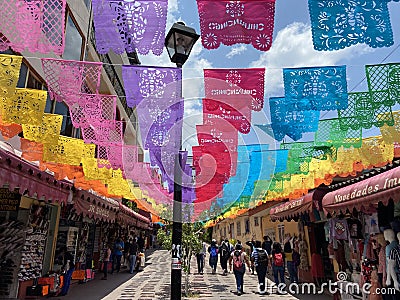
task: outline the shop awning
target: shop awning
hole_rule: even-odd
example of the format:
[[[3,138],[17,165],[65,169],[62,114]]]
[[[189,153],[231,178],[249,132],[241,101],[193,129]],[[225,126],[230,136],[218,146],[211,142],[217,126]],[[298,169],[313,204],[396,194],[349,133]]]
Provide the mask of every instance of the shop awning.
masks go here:
[[[90,218],[98,219],[102,220],[106,222],[114,222],[116,218],[116,214],[119,209],[119,202],[112,199],[104,198],[85,190],[77,190],[74,199],[74,208],[79,216],[81,214]]]
[[[320,210],[321,208],[321,201],[323,197],[327,192],[327,188],[318,188],[313,191],[298,199],[289,201],[282,204],[276,207],[271,208],[270,215],[272,220],[290,220],[294,218],[298,217],[306,213],[308,214],[312,212],[313,208]]]
[[[367,209],[372,206],[376,207],[379,202],[381,202],[386,205],[391,198],[395,202],[400,201],[400,167],[398,167],[377,175],[329,193],[325,195],[322,201],[323,208],[325,212],[330,213],[351,210],[355,208],[359,210],[363,208]]]
[[[118,220],[127,224],[130,225],[138,227],[138,228],[147,229],[149,228],[150,220],[147,218],[143,216],[126,206],[121,203],[120,203],[118,212],[117,217]]]
[[[18,187],[20,195],[26,195],[30,197],[51,202],[66,203],[70,194],[70,192],[73,184],[63,180],[56,180],[53,175],[41,170],[36,166],[22,159],[16,155],[3,149],[0,149],[0,186],[8,185],[11,191]]]

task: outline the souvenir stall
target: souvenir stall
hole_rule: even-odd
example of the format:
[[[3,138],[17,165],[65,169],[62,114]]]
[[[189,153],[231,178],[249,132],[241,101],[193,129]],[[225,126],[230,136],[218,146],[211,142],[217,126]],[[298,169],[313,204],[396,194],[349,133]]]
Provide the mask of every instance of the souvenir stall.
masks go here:
[[[325,226],[326,234],[326,239],[329,243],[328,249],[331,260],[335,268],[335,272],[346,272],[348,281],[356,282],[361,286],[365,283],[373,283],[377,284],[374,280],[378,282],[381,287],[384,282],[390,266],[385,263],[389,260],[390,250],[399,251],[397,247],[400,229],[400,208],[399,204],[400,196],[400,166],[361,181],[331,192],[325,195],[322,202],[323,208],[329,218]],[[394,270],[399,270],[398,261],[394,262],[395,266]],[[387,244],[392,248],[386,251]]]
[[[0,192],[1,196],[0,215],[0,259],[0,297],[8,298],[16,297],[23,299],[27,295],[43,295],[49,293],[49,286],[38,284],[38,279],[51,269],[54,238],[54,232],[58,217],[60,204],[64,205],[71,196],[71,190],[72,186],[69,182],[56,180],[51,174],[42,171],[36,166],[21,159],[12,149],[6,150],[0,149]]]
[[[318,244],[315,235],[316,227],[315,222],[320,222],[324,215],[320,213],[322,207],[321,202],[323,197],[328,191],[325,186],[322,186],[300,198],[286,202],[276,207],[271,208],[270,213],[272,221],[294,220],[298,222],[299,235],[296,240],[296,246],[300,254],[300,263],[298,267],[299,278],[305,282],[309,282],[313,281],[314,270],[311,269],[312,255],[318,252],[317,247]]]
[[[75,268],[72,279],[84,282],[88,281],[94,278],[94,274],[93,270],[97,264],[101,256],[99,244],[100,244],[100,235],[107,236],[108,232],[104,229],[109,227],[102,224],[107,223],[113,223],[115,220],[115,216],[118,209],[118,202],[112,199],[101,197],[85,190],[77,190],[74,195],[72,205],[62,212],[62,216],[58,233],[55,268],[61,268],[63,264],[62,247],[66,245],[69,252],[74,256]]]
[[[117,221],[122,227],[127,229],[131,233],[139,233],[135,236],[141,236],[144,242],[143,246],[146,247],[146,234],[150,227],[150,220],[126,206],[121,203],[119,209],[117,216]],[[144,266],[145,258],[144,253],[140,253],[137,258],[141,258],[139,264],[142,263],[141,268],[145,267]]]

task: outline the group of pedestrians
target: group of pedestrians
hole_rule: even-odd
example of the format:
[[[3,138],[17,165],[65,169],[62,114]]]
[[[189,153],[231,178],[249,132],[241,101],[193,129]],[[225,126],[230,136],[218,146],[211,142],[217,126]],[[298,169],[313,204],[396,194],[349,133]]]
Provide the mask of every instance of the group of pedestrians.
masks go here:
[[[111,264],[111,275],[115,270],[118,274],[120,272],[121,266],[122,257],[124,257],[124,264],[129,263],[129,272],[133,275],[134,270],[138,271],[138,255],[140,252],[144,252],[144,240],[141,236],[133,238],[127,238],[125,243],[121,237],[118,237],[116,241],[107,245],[104,251],[103,258],[103,275],[102,280],[107,280],[107,276],[110,264]]]
[[[238,241],[234,247],[227,239],[223,239],[219,246],[216,240],[212,240],[210,246],[206,249],[206,244],[203,243],[202,248],[197,255],[198,270],[199,274],[203,274],[204,268],[204,264],[206,252],[209,254],[209,264],[212,270],[212,274],[216,274],[217,265],[219,260],[223,271],[222,275],[228,275],[228,263],[229,265],[229,271],[235,275],[237,292],[235,292],[239,295],[243,294],[244,276],[246,269],[246,264],[250,273],[257,274],[259,285],[259,294],[267,294],[266,276],[268,272],[268,268],[270,263],[275,283],[277,286],[281,283],[285,283],[285,267],[287,266],[290,276],[290,280],[293,284],[298,282],[297,268],[300,256],[296,247],[289,247],[285,240],[284,250],[279,242],[274,242],[266,235],[263,242],[253,240],[246,242],[250,249],[250,255],[247,255],[243,248],[242,242]],[[281,292],[280,288],[277,293]]]

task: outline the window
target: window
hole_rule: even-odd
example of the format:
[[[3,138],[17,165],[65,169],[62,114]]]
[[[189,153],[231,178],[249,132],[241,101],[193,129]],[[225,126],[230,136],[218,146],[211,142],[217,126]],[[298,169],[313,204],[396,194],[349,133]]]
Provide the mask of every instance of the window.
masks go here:
[[[17,85],[18,88],[24,88],[26,85],[26,80],[28,73],[28,68],[26,64],[24,63],[21,64],[19,79]]]
[[[67,20],[66,26],[65,39],[65,47],[64,51],[63,58],[69,60],[81,60],[83,52],[84,39],[72,17],[72,14],[68,11],[66,20]]]
[[[42,82],[30,71],[29,73],[27,82],[26,87],[32,89],[42,90],[43,86]]]
[[[255,227],[259,226],[259,218],[258,217],[254,217],[254,226],[257,226]]]
[[[245,234],[249,234],[250,232],[250,220],[248,219],[246,219],[245,224]]]
[[[279,242],[282,244],[284,240],[284,224],[280,224],[279,226],[278,224],[278,232]]]
[[[61,102],[57,102],[55,106],[54,114],[58,114],[63,116],[63,120],[60,135],[71,137],[72,135],[73,127],[68,107],[65,103]]]
[[[229,232],[230,230],[229,234],[230,232],[230,237],[233,238],[234,236],[234,225],[232,222],[230,225],[230,229]]]
[[[239,222],[241,221],[237,222],[237,235],[240,236],[241,234],[241,222]]]

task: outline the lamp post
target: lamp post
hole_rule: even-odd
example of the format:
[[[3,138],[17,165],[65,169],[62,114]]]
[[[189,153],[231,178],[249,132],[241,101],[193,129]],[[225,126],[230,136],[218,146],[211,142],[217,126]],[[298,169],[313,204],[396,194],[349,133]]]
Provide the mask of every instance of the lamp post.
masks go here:
[[[182,230],[182,176],[181,172],[182,168],[180,164],[181,160],[178,153],[175,158],[174,177],[174,191],[173,214],[172,245],[171,278],[171,300],[181,300],[181,268],[182,264],[181,260]],[[199,36],[193,28],[188,27],[182,22],[176,22],[170,29],[165,39],[165,45],[171,61],[176,64],[178,68],[181,68],[188,58],[193,47]],[[182,135],[180,135],[180,147],[182,143]]]

